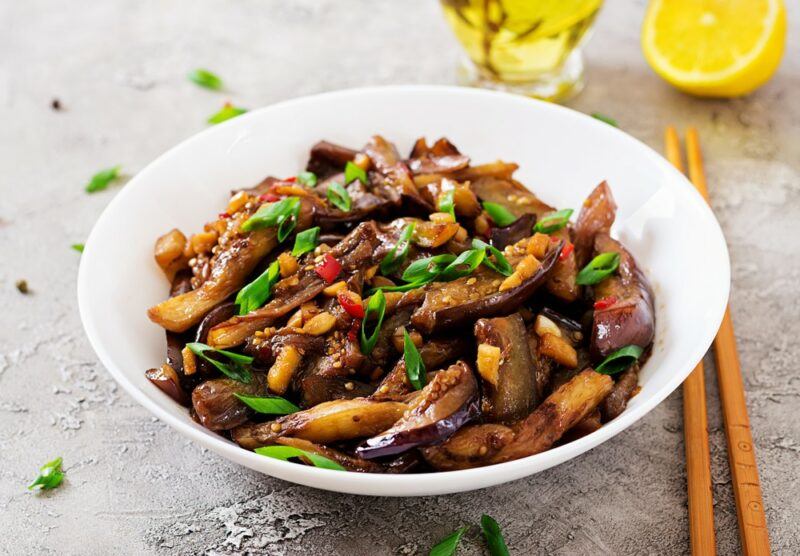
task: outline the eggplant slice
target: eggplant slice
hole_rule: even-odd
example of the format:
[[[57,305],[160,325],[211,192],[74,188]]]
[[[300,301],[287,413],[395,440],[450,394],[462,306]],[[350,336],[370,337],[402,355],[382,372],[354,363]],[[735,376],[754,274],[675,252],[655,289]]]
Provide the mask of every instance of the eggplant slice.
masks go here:
[[[477,385],[473,372],[465,362],[460,361],[447,369],[436,373],[435,377],[424,387],[414,405],[392,427],[381,434],[366,441],[355,451],[361,458],[370,459],[395,455],[417,447],[444,442],[462,426],[479,415],[479,397]]]
[[[617,206],[614,200],[611,190],[606,181],[602,181],[591,193],[584,202],[578,217],[575,229],[574,251],[578,266],[582,268],[589,261],[596,235],[600,233],[608,233],[615,220]]]

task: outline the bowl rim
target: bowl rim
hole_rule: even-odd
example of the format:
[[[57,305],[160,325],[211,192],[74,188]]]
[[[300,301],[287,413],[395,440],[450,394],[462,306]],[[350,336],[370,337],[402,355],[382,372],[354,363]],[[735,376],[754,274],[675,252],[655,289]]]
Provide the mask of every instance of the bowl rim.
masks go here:
[[[730,289],[730,260],[726,242],[719,223],[708,205],[683,174],[647,145],[623,131],[570,108],[508,93],[444,85],[389,85],[351,88],[298,97],[270,104],[223,123],[210,127],[190,136],[157,157],[133,177],[105,208],[93,226],[78,270],[77,289],[79,312],[88,339],[100,361],[119,384],[139,403],[157,417],[190,439],[230,460],[271,476],[299,484],[339,492],[372,496],[414,496],[448,494],[485,488],[531,475],[572,459],[616,435],[636,422],[658,405],[681,384],[708,350],[724,315]],[[91,278],[86,270],[92,255],[92,245],[115,208],[125,204],[138,182],[147,181],[151,173],[158,171],[159,164],[179,150],[191,149],[196,142],[235,126],[242,127],[265,113],[332,98],[376,94],[412,94],[425,95],[431,93],[480,98],[490,102],[498,101],[526,106],[537,105],[537,109],[556,112],[562,117],[588,120],[589,124],[608,128],[603,132],[621,134],[637,150],[671,178],[669,182],[682,189],[699,204],[711,221],[724,256],[724,265],[718,269],[722,289],[712,302],[713,327],[708,326],[704,335],[695,341],[693,349],[681,357],[684,363],[663,387],[655,392],[640,405],[625,410],[621,415],[584,437],[541,453],[516,460],[480,468],[401,475],[350,472],[346,473],[298,464],[261,456],[219,436],[199,429],[163,409],[146,393],[129,380],[106,346],[101,343],[96,332],[99,326],[90,308]],[[501,478],[487,480],[486,476],[491,474]]]

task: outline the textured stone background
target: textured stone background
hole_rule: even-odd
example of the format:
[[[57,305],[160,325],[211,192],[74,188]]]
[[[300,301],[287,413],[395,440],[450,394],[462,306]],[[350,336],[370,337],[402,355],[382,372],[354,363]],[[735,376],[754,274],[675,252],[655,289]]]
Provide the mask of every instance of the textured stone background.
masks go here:
[[[89,197],[82,190],[86,178],[99,168],[120,162],[131,175],[169,147],[205,127],[204,119],[228,97],[243,106],[256,107],[299,95],[354,86],[395,83],[452,83],[458,50],[433,0],[220,0],[10,1],[0,2],[0,189],[0,304],[0,552],[11,554],[423,554],[433,542],[462,523],[474,523],[484,511],[499,519],[514,554],[685,554],[688,538],[680,392],[674,394],[638,424],[584,456],[526,480],[471,494],[415,499],[371,499],[316,491],[275,480],[229,463],[192,444],[148,414],[119,389],[96,360],[83,334],[76,307],[75,280],[79,257],[68,245],[82,241],[118,187]],[[800,257],[800,9],[791,1],[789,49],[776,79],[753,96],[735,101],[700,101],[673,91],[647,69],[637,42],[645,2],[614,0],[606,5],[589,48],[589,86],[571,105],[580,110],[614,115],[625,130],[660,150],[664,124],[698,124],[705,147],[714,206],[730,243],[733,266],[733,306],[774,552],[800,552],[800,489],[797,479],[800,445],[800,378],[797,373]],[[713,367],[707,362],[719,553],[737,553],[739,546]],[[24,490],[39,465],[58,454],[64,457],[68,478],[60,489],[37,496]],[[203,91],[186,81],[187,70],[200,66],[218,70],[232,89],[226,96]],[[482,554],[477,530],[473,529],[459,554]],[[33,294],[23,297],[13,286],[19,278],[27,279]],[[62,100],[64,112],[49,109],[53,96]]]

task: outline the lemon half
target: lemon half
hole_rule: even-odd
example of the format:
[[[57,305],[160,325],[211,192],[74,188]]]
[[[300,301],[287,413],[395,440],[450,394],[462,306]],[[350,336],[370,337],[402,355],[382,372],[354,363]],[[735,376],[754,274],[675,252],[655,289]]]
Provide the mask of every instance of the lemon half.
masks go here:
[[[646,59],[655,72],[679,89],[698,96],[731,97],[748,94],[767,81],[777,69],[783,55],[787,23],[783,0],[651,0],[644,21],[642,35],[642,46]]]

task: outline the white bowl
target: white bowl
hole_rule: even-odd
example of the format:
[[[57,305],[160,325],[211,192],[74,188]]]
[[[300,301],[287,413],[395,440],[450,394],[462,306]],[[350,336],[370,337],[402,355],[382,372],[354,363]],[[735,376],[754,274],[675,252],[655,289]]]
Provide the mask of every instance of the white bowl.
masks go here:
[[[678,387],[707,350],[720,324],[729,293],[729,259],[723,235],[711,211],[689,182],[657,153],[618,129],[569,109],[517,96],[464,88],[425,86],[401,86],[349,90],[306,97],[275,104],[203,131],[164,154],[133,178],[108,206],[95,225],[82,256],[78,280],[79,307],[86,333],[100,360],[123,387],[148,410],[186,436],[230,460],[284,480],[328,490],[367,495],[402,496],[434,495],[482,488],[525,477],[568,460],[605,441],[637,421]],[[195,423],[186,411],[145,379],[144,370],[160,365],[165,354],[164,330],[149,321],[145,309],[168,296],[168,284],[152,258],[154,240],[174,226],[188,233],[198,230],[224,207],[231,189],[253,185],[267,175],[292,176],[304,167],[310,146],[322,138],[356,148],[377,132],[407,151],[418,136],[449,138],[476,163],[501,159],[520,163],[518,178],[552,206],[577,208],[598,181],[608,179],[620,208],[613,232],[631,250],[653,284],[656,296],[657,328],[654,352],[640,374],[641,392],[631,400],[624,413],[595,432],[570,443],[524,459],[478,469],[410,475],[359,474],[320,469],[264,457],[241,448]]]

